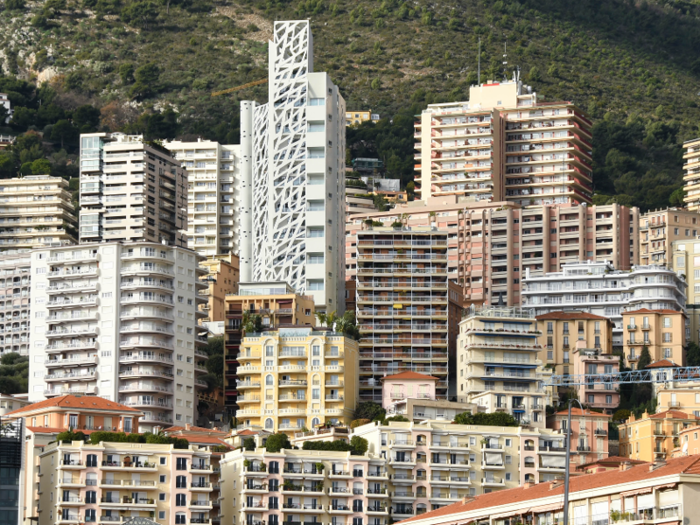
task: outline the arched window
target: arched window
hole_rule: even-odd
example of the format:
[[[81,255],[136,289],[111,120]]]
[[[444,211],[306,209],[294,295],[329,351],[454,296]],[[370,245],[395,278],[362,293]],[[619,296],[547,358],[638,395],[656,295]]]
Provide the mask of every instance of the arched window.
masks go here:
[[[320,425],[320,419],[316,417],[312,419],[312,427],[314,428]]]
[[[185,525],[186,523],[186,514],[181,512],[177,512],[175,517],[175,521],[176,525]]]
[[[422,469],[418,469],[420,470],[417,470],[417,480],[426,480],[426,471]]]
[[[176,479],[176,488],[185,488],[187,487],[186,476],[177,476]]]
[[[535,466],[535,462],[533,457],[525,457],[524,462],[525,467],[530,468],[534,468]]]
[[[274,423],[272,419],[271,418],[267,418],[265,422],[265,429],[268,430],[272,430],[274,427]]]
[[[266,378],[266,385],[269,386],[273,386],[274,384],[274,380],[272,375],[267,375]]]

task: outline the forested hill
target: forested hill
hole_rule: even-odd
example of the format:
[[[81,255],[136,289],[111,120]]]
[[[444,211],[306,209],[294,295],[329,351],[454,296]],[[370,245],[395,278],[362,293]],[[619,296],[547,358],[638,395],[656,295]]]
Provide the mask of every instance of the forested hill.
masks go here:
[[[681,186],[681,141],[700,135],[700,5],[699,1],[555,0],[413,0],[48,0],[44,1],[0,0],[0,58],[3,62],[0,92],[7,92],[17,110],[10,128],[0,128],[0,134],[39,131],[43,142],[27,138],[11,157],[0,157],[0,176],[7,176],[45,158],[55,174],[67,175],[79,131],[105,129],[144,133],[151,138],[200,135],[225,142],[238,141],[238,99],[249,98],[266,101],[266,86],[257,86],[230,96],[212,98],[209,93],[266,77],[267,42],[274,19],[311,19],[314,36],[316,70],[326,70],[340,87],[350,109],[369,108],[392,120],[372,129],[349,132],[351,153],[382,155],[391,173],[409,181],[412,167],[412,115],[433,102],[467,99],[469,85],[476,82],[478,42],[482,41],[482,80],[503,78],[503,47],[507,43],[507,76],[518,66],[524,79],[546,100],[573,100],[597,122],[594,135],[596,201],[605,203],[610,197],[646,208],[667,205],[672,192]],[[35,89],[36,80],[49,80],[41,90]]]

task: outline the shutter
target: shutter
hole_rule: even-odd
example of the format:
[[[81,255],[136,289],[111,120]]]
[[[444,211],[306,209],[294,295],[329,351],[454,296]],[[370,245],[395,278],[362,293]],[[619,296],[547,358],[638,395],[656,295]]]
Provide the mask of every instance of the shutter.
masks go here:
[[[618,498],[611,501],[610,506],[610,510],[611,512],[616,511],[621,512],[622,510],[622,500]]]
[[[637,503],[638,511],[645,509],[654,508],[654,493],[637,496]]]
[[[675,490],[671,490],[659,492],[659,506],[662,507],[679,503],[679,493],[677,489]]]
[[[609,516],[608,503],[607,501],[604,502],[593,503],[591,506],[592,521],[601,521],[605,519],[606,521]]]
[[[635,508],[634,497],[625,497],[624,500],[624,511],[627,512],[635,512]]]
[[[588,508],[585,504],[580,506],[574,507],[574,525],[587,525],[588,521]]]

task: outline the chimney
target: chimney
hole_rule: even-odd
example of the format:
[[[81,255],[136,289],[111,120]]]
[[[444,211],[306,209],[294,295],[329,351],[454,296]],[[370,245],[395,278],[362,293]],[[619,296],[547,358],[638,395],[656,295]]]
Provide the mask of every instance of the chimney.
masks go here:
[[[649,472],[652,472],[659,468],[660,468],[666,465],[666,460],[664,459],[658,459],[649,466]]]
[[[625,471],[631,468],[632,467],[631,462],[627,461],[620,463],[619,467],[619,471]]]
[[[186,422],[185,429],[186,430],[188,431],[191,430],[191,424],[187,423]]]
[[[523,486],[524,489],[528,489],[535,485],[534,484],[534,483],[530,481],[528,481],[524,483]]]
[[[553,490],[564,485],[564,480],[559,478],[558,478],[557,479],[550,481],[550,490]]]

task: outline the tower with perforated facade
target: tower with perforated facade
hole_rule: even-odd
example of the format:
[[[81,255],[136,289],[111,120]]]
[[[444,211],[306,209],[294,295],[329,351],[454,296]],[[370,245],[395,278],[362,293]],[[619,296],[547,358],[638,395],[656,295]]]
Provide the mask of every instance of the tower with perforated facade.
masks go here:
[[[274,39],[269,45],[269,95],[267,105],[245,100],[241,104],[241,154],[240,175],[235,182],[241,209],[237,219],[240,238],[241,280],[287,282],[299,293],[313,296],[317,311],[344,312],[344,207],[345,101],[326,73],[314,73],[312,36],[309,21],[286,21],[274,23]]]

